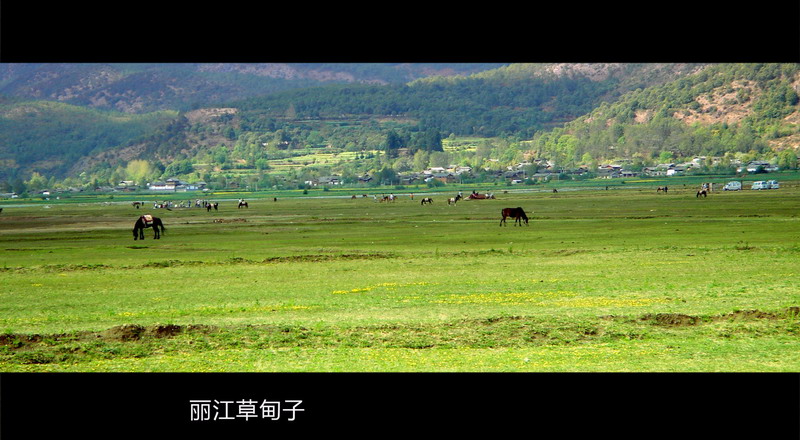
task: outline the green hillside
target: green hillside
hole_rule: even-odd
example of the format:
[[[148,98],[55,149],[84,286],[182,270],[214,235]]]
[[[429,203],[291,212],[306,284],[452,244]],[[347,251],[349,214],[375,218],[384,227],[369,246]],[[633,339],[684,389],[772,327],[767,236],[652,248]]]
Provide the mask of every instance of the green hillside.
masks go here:
[[[760,155],[777,161],[783,152],[783,165],[796,167],[796,155],[799,143],[797,119],[799,102],[797,85],[800,80],[800,66],[793,64],[725,64],[710,66],[698,73],[658,86],[633,91],[611,104],[603,104],[587,115],[570,122],[561,130],[541,135],[537,140],[537,146],[548,152],[554,151],[552,145],[565,136],[575,143],[575,156],[580,157],[586,154],[599,161],[628,157],[643,164],[662,157],[675,160],[695,156],[736,156],[754,158]]]
[[[590,172],[603,163],[619,162],[636,171],[665,161],[680,162],[703,156],[710,158],[705,170],[731,173],[735,163],[761,158],[791,169],[797,166],[798,85],[800,73],[796,64],[513,64],[466,75],[431,75],[408,82],[375,84],[364,81],[298,88],[228,101],[198,102],[192,108],[136,115],[88,109],[77,105],[5,100],[0,120],[0,157],[5,164],[6,191],[38,172],[37,183],[55,181],[71,186],[114,186],[120,179],[137,180],[138,185],[171,177],[210,183],[212,188],[246,187],[298,188],[308,181],[334,175],[347,184],[357,184],[363,176],[375,177],[370,182],[402,183],[402,175],[434,167],[464,166],[473,169],[468,179],[484,181],[498,178],[510,165],[537,160],[525,170],[533,175],[542,165],[563,173],[581,167]],[[129,71],[157,76],[155,68],[133,65]],[[146,107],[147,86],[139,86],[137,94]],[[428,66],[432,72],[448,72],[441,66]],[[231,72],[215,71],[213,75],[234,75],[232,66]],[[397,71],[398,65],[380,67]]]
[[[0,102],[0,160],[3,165],[0,169],[0,178],[5,180],[28,179],[33,172],[52,177],[63,178],[73,171],[74,164],[85,158],[125,146],[132,140],[155,130],[177,116],[177,111],[163,111],[137,115],[100,111],[78,106],[46,101],[6,101]]]

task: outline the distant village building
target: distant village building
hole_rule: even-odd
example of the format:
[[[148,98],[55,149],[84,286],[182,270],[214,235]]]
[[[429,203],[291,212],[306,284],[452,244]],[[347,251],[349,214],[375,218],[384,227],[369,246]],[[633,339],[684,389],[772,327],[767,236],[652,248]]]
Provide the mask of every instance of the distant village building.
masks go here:
[[[189,191],[195,191],[204,190],[207,186],[206,182],[189,183],[175,178],[171,178],[161,182],[155,182],[148,184],[148,189],[152,191],[170,191],[174,192]]]
[[[666,172],[666,176],[670,177],[671,176],[678,176],[683,175],[687,172],[687,167],[683,165],[675,165],[667,170]]]
[[[620,172],[622,168],[620,165],[600,165],[597,169],[597,176],[600,178],[616,178],[620,177]]]
[[[770,163],[766,161],[751,161],[746,165],[742,167],[737,167],[737,172],[747,172],[752,173],[756,172],[760,170],[764,172],[771,172],[778,171],[779,167]]]
[[[435,173],[429,178],[424,180],[428,181],[435,180],[445,183],[453,183],[458,181],[455,175],[451,173],[441,172],[443,173]]]
[[[343,183],[339,176],[326,176],[315,179],[307,180],[304,182],[306,185],[311,186],[339,185]]]
[[[337,185],[342,184],[342,183],[341,179],[337,176],[325,176],[327,177],[322,177],[318,179],[318,184],[321,185]]]
[[[124,181],[120,181],[114,189],[118,191],[134,191],[138,188],[137,187],[134,181],[126,180],[122,180]]]

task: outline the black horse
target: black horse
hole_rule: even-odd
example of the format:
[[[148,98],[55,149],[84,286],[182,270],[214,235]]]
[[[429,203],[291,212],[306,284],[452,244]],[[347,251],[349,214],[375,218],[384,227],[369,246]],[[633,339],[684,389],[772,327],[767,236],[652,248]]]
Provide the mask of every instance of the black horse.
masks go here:
[[[154,231],[154,239],[159,239],[161,234],[166,230],[160,218],[154,217],[148,214],[139,217],[134,225],[133,232],[134,240],[140,239],[144,240],[144,229],[152,227]]]
[[[522,224],[523,219],[527,226],[528,224],[528,218],[525,212],[520,206],[516,208],[504,208],[501,212],[502,218],[500,222],[500,226],[506,225],[506,217],[512,217],[516,220],[514,224],[516,227],[517,221],[521,227]]]
[[[243,208],[241,207],[249,208],[248,203],[246,201],[242,200],[240,200],[238,206],[238,208]]]
[[[433,198],[426,197],[421,200],[421,205],[430,204],[433,202],[432,199]]]
[[[701,189],[703,190],[699,190],[696,195],[696,198],[698,198],[702,195],[703,197],[707,197],[707,190],[705,189]]]

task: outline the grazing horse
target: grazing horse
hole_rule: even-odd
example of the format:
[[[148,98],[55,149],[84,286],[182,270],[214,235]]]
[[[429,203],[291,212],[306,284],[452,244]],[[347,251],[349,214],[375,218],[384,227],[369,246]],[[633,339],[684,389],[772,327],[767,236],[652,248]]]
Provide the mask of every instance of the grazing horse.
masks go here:
[[[460,194],[456,196],[448,199],[448,205],[454,205],[462,198]]]
[[[212,203],[208,202],[206,205],[207,212],[210,212],[211,209],[214,208],[214,210],[218,210],[218,202]]]
[[[522,221],[524,220],[525,224],[528,225],[528,218],[524,211],[520,206],[516,208],[504,208],[501,212],[502,218],[500,222],[500,226],[506,225],[506,217],[513,217],[515,220],[514,226],[516,226],[518,221],[520,226],[522,225]]]
[[[246,201],[242,200],[240,200],[238,204],[238,208],[240,208],[244,207],[249,209],[248,203]]]
[[[140,239],[144,240],[144,229],[152,227],[154,231],[154,239],[159,239],[161,234],[166,230],[160,218],[147,214],[148,215],[143,215],[138,218],[134,226],[133,231],[134,240]]]
[[[421,205],[430,204],[432,204],[432,198],[426,197],[421,200]]]
[[[698,198],[702,195],[703,197],[707,197],[707,190],[705,189],[701,189],[703,190],[699,190],[696,195],[696,198]]]
[[[132,206],[133,206],[137,209],[138,209],[144,204],[141,202],[136,201],[138,202],[132,202]]]

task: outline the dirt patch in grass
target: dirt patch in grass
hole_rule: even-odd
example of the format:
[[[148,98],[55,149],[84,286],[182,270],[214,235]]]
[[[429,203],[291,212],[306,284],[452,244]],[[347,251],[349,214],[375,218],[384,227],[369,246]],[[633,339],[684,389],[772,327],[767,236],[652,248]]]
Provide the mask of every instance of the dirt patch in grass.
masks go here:
[[[100,339],[118,341],[131,341],[138,340],[144,337],[153,337],[157,338],[170,337],[174,336],[185,331],[183,326],[170,324],[164,325],[143,326],[134,324],[126,324],[128,325],[117,326],[100,333],[95,333],[95,336]]]
[[[214,327],[193,325],[188,326],[172,325],[174,324],[144,326],[136,324],[126,324],[95,332],[91,331],[49,335],[29,334],[0,334],[0,346],[5,346],[14,349],[20,349],[40,344],[50,345],[67,342],[80,342],[94,340],[124,342],[138,341],[147,338],[163,338],[172,337],[185,332],[207,332],[212,331]]]
[[[365,253],[363,254],[315,254],[290,256],[272,257],[266,258],[261,262],[266,263],[304,262],[334,261],[343,260],[359,260],[380,259],[393,258],[397,255],[389,253]]]
[[[200,325],[187,325],[161,324],[145,326],[137,324],[125,324],[100,331],[50,335],[28,334],[0,334],[0,351],[19,358],[23,363],[46,363],[49,355],[56,362],[62,351],[80,351],[99,343],[106,347],[132,347],[137,343],[144,343],[146,347],[153,347],[149,343],[182,335],[203,337],[214,334],[214,346],[221,347],[231,343],[267,347],[322,346],[393,347],[406,348],[459,347],[496,347],[570,343],[601,338],[632,337],[633,333],[623,333],[595,322],[554,324],[535,317],[502,316],[435,324],[405,325],[401,324],[339,329],[323,329],[313,330],[299,326],[244,326],[228,328]],[[666,327],[688,327],[724,321],[800,319],[800,307],[790,307],[776,312],[768,312],[756,310],[739,311],[713,316],[696,316],[674,313],[646,314],[632,320],[624,317],[604,316],[597,318],[603,320],[623,320],[630,323],[649,324]]]
[[[350,260],[366,260],[396,258],[397,254],[389,253],[350,253],[348,254],[312,254],[271,257],[261,260],[254,260],[237,257],[233,257],[227,260],[221,261],[179,260],[169,260],[150,262],[138,265],[124,266],[111,266],[103,264],[64,264],[23,267],[0,267],[0,272],[16,272],[20,273],[37,271],[52,272],[65,272],[87,270],[126,269],[153,269],[186,266],[218,265],[235,264],[263,264],[282,263],[315,262]]]
[[[568,256],[592,252],[587,249],[575,249],[565,248],[567,249],[562,249],[545,252],[541,255],[546,256],[553,256],[557,257]]]
[[[735,311],[730,313],[707,317],[695,316],[673,313],[651,314],[644,315],[638,320],[643,321],[653,321],[656,325],[671,326],[690,326],[699,324],[703,322],[708,322],[767,319],[772,320],[791,318],[797,318],[800,314],[800,307],[790,307],[777,312],[767,312],[756,310]]]
[[[702,320],[700,317],[685,315],[686,314],[664,313],[659,314],[649,314],[645,315],[640,318],[641,321],[654,321],[655,324],[665,326],[686,326],[695,325]]]

